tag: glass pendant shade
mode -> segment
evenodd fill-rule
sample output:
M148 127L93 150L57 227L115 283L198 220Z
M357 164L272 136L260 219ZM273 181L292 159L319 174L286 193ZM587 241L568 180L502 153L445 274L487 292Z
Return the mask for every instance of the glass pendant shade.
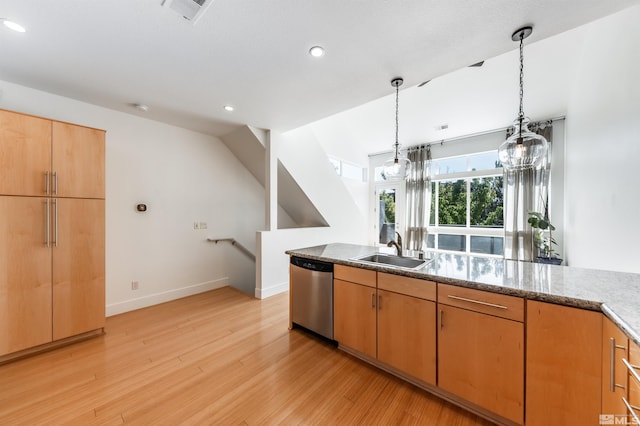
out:
M514 132L499 148L499 159L504 169L509 170L521 170L529 168L536 168L542 165L543 160L547 157L548 143L544 137L528 130L529 119L525 117L521 119L519 118L514 121Z
M500 162L505 170L521 170L540 167L546 158L548 148L548 142L544 137L528 130L529 119L525 115L523 111L524 62L523 47L523 40L532 33L532 27L523 27L514 32L510 38L514 41L519 41L519 112L517 118L514 122L514 133L504 142L500 146L498 152Z
M401 180L405 179L409 176L411 163L409 159L403 153L399 151L399 146L393 145L396 153L394 157L387 160L383 163L384 177L388 180Z

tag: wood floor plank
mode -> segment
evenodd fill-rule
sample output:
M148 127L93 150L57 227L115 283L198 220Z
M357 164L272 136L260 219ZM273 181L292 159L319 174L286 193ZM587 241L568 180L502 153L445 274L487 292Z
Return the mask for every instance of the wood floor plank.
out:
M62 424L83 425L155 424L213 425L330 424L485 425L489 423L359 360L339 350L325 341L299 330L288 331L288 294L283 294L259 301L230 287L217 290L108 318L103 336L0 366L0 425Z

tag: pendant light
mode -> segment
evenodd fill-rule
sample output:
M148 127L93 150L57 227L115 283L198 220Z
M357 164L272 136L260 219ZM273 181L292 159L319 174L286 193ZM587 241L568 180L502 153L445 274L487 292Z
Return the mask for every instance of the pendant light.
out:
M391 80L391 84L396 90L396 104L395 127L395 143L393 146L394 152L394 156L385 162L383 166L384 170L384 175L387 180L403 180L408 177L411 163L404 153L401 152L398 136L398 108L399 104L398 102L399 88L403 83L403 78L395 78Z
M544 137L528 130L529 119L524 115L523 108L523 40L532 34L532 27L523 27L512 34L512 41L519 41L520 61L520 84L519 94L520 100L518 116L514 122L514 132L499 148L499 158L505 170L520 170L539 167L546 156L548 148L548 142Z

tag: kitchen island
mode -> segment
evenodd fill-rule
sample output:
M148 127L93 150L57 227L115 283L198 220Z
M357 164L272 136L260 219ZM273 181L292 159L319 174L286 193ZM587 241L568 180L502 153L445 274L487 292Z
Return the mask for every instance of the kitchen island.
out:
M487 257L427 252L430 261L417 270L356 260L380 250L375 247L338 243L286 251L292 256L334 263L335 338L341 349L399 377L500 424L547 424L552 418L555 424L600 424L599 414L633 416L640 412L640 383L637 375L640 351L640 313L636 305L640 298L640 275L506 260Z
M602 312L624 331L635 343L640 345L640 274L588 269L506 260L499 258L428 252L424 255L433 259L421 269L414 270L386 265L375 265L358 261L354 259L378 252L379 248L369 246L336 243L286 251L289 255L405 276L471 288L557 304Z

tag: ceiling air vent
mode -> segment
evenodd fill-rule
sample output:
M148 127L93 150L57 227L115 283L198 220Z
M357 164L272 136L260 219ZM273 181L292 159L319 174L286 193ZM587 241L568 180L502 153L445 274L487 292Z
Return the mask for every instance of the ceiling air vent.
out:
M214 0L164 0L162 5L169 8L180 15L185 19L190 21L195 24L197 20L198 20L213 1Z

